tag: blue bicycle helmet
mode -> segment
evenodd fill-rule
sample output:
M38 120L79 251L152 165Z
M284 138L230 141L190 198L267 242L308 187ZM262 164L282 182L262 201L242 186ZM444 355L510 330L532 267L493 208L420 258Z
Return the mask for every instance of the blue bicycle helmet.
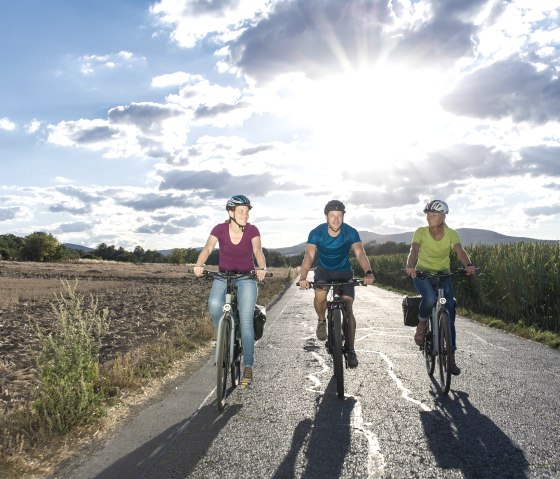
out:
M227 211L233 210L238 206L247 206L250 210L252 207L251 203L249 199L249 198L243 195L234 195L227 201L226 208Z

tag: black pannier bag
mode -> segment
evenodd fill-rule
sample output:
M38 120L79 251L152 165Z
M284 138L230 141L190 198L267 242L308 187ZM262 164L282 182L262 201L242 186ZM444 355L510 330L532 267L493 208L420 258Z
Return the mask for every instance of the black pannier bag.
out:
M404 315L404 325L413 327L417 326L419 321L418 316L419 307L422 297L420 296L404 296L402 302L402 307Z
M263 306L255 305L254 316L254 337L255 341L259 340L262 336L264 331L264 327L266 320L266 308Z

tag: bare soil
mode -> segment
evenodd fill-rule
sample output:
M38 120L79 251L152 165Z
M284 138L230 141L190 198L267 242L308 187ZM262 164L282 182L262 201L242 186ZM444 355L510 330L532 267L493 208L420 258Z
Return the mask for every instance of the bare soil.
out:
M62 281L67 281L86 297L93 295L97 298L99 309L108 308L109 333L104 337L101 353L101 363L114 358L117 354L129 351L155 340L179 324L207 315L207 304L210 282L204 279L198 279L187 272L189 266L164 264L137 264L102 262L57 263L29 263L0 261L0 410L6 410L31 399L37 384L37 372L35 367L33 351L37 348L38 341L36 331L37 326L48 331L56 320L52 310L52 303L64 290ZM259 304L269 305L282 290L286 277L286 271L279 269L266 283L259 285Z

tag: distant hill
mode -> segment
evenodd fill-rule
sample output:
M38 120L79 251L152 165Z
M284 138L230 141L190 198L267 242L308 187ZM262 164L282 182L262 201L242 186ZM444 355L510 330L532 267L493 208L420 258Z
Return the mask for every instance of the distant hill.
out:
M475 244L483 244L490 245L521 242L543 242L552 243L557 242L552 240L542 240L523 237L514 237L501 234L489 230L470 228L457 228L456 230L460 236L463 245L467 246ZM363 243L366 244L371 242L382 243L390 242L399 243L405 243L409 244L412 238L413 232L400 233L394 234L379 234L368 231L359 231ZM283 255L287 256L300 254L304 252L306 246L305 242L289 247L272 249Z
M70 249L81 250L85 252L86 253L88 253L94 250L94 248L86 247L88 246L79 245L68 243L63 243L62 246L63 246Z

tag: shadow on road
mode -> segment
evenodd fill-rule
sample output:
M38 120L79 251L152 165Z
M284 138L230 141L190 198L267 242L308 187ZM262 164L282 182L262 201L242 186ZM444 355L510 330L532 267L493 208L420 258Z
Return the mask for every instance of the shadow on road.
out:
M528 467L528 463L523 453L499 427L470 403L468 394L461 391L450 391L449 396L439 396L436 403L437 410L429 412L421 412L421 419L428 445L436 460L439 467L443 469L459 469L466 479L473 479L503 477L524 479L528 477L525 472Z
M164 479L185 478L191 473L219 433L232 417L236 415L243 406L233 405L226 408L222 414L218 413L215 401L200 409L188 419L169 428L139 448L118 460L97 475L94 479Z
M316 413L314 419L307 418L299 422L294 431L290 450L271 478L280 479L291 477L309 478L326 477L339 477L345 460L351 446L351 419L356 400L352 398L340 399L336 393L336 380L333 376L323 395L316 398ZM307 460L305 469L302 474L296 470L298 456L303 448Z

